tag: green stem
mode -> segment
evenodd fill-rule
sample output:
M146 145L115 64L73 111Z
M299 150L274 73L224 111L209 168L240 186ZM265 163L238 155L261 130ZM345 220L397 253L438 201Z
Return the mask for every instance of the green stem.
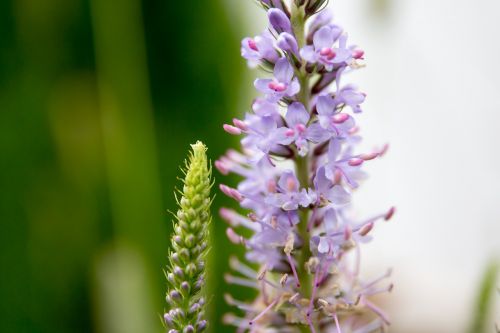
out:
M301 220L299 224L299 233L303 241L303 246L297 258L298 266L298 273L301 280L301 293L303 297L310 297L312 286L311 276L306 269L306 263L311 254L309 248L310 236L307 227L310 212L306 209L302 209L300 216ZM305 12L304 7L299 7L292 1L291 16L291 20L292 26L299 48L302 48L305 44ZM310 91L308 74L305 68L306 63L302 63L301 68L295 71L300 83L301 89L297 97L298 101L302 103L309 110ZM309 156L297 156L296 161L296 173L302 187L306 188L310 186L309 171ZM301 324L300 328L301 332L309 332L309 327Z

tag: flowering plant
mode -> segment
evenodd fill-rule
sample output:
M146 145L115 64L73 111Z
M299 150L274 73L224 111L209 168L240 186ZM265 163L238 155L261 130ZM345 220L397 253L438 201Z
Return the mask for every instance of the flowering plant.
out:
M205 285L205 259L208 248L208 240L209 226L211 221L210 208L212 200L210 196L210 190L212 186L211 170L208 166L206 153L207 147L199 141L192 146L192 151L185 166L182 192L180 191L181 197L178 201L179 208L175 216L176 221L171 243L173 251L169 252L169 262L167 274L168 288L166 299L169 309L164 315L164 321L170 333L192 333L205 331L208 323L205 317L205 302L203 286Z
M229 224L227 235L231 241L246 248L246 259L260 267L257 271L233 257L230 263L237 275L226 275L227 282L257 289L259 295L251 302L242 302L226 294L227 302L244 311L244 317L227 314L224 321L237 327L238 331L265 332L371 332L384 329L389 323L387 315L371 300L372 296L392 290L392 284L384 282L390 271L370 281L362 280L360 274L360 245L371 240L371 231L379 221L389 220L394 212L394 207L381 214L362 221L355 220L351 213L351 196L365 175L362 169L365 163L382 156L388 145L360 154L354 150L361 139L356 121L366 96L353 85L342 85L343 76L361 67L365 52L348 42L347 33L333 21L330 12L324 9L326 0L259 0L260 5L267 11L269 26L260 36L242 39L241 53L250 65L272 72L272 77L255 80L254 86L263 95L253 102L252 109L243 119L233 119L233 124L223 125L229 134L241 135L242 152L231 150L214 164L222 174L234 173L244 177L236 188L220 185L221 191L238 202L249 213L245 215L224 207L219 213ZM241 227L251 230L251 236L247 238L237 231Z

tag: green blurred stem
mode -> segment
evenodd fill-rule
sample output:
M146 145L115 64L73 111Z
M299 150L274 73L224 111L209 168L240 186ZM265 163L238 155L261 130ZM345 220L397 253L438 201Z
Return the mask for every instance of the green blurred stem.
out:
M301 252L298 257L298 273L300 278L302 297L310 297L312 284L311 277L306 268L306 262L310 255L309 245L310 239L310 234L307 229L309 214L309 210L305 209L301 211L299 227L299 232L303 242L303 246ZM292 27L298 43L299 48L303 47L305 43L305 11L303 6L299 7L292 1L291 16ZM309 106L310 93L309 82L309 77L305 69L305 64L304 62L296 74L300 83L301 89L298 95L298 101L302 103L308 110ZM309 156L297 156L296 161L296 173L302 187L309 187ZM303 332L309 332L309 327L301 325L299 329Z
M475 304L473 321L467 333L484 333L492 331L493 323L488 323L492 305L492 298L495 294L495 288L497 280L498 268L497 262L492 262L488 267L483 277Z

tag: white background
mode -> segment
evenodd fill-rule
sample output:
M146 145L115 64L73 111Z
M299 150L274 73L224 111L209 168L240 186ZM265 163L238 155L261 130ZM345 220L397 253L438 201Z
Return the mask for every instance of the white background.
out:
M388 141L392 147L384 159L366 165L371 177L355 197L356 207L367 216L393 205L397 206L397 214L392 221L375 228L375 240L364 248L364 268L367 275L383 272L386 267L393 267L395 288L385 305L393 320L391 331L409 333L425 332L432 333L463 332L471 318L479 282L486 266L500 251L500 1L486 0L467 1L461 0L385 0L385 10L375 6L376 0L336 0L331 3L337 22L349 32L350 42L359 45L365 50L367 67L350 76L349 80L355 82L368 96L360 122L367 147ZM265 28L265 14L249 0L226 0L236 27L242 32L242 22L235 17L243 17L247 36L254 34ZM251 89L253 83L249 78L243 89ZM497 306L497 322L500 317Z

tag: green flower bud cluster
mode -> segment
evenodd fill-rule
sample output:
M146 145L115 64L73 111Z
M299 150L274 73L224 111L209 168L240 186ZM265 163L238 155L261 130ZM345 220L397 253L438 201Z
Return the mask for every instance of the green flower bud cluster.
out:
M169 255L169 265L167 273L167 279L169 286L166 296L169 309L163 316L170 333L192 333L205 331L208 323L204 318L205 300L203 296L203 287L205 283L205 259L208 248L208 236L211 219L210 208L212 200L210 196L210 191L212 186L211 169L208 165L206 153L207 147L199 141L192 146L192 151L186 164L183 184L182 197L178 202L179 208L177 212L173 235L171 240L172 250Z

